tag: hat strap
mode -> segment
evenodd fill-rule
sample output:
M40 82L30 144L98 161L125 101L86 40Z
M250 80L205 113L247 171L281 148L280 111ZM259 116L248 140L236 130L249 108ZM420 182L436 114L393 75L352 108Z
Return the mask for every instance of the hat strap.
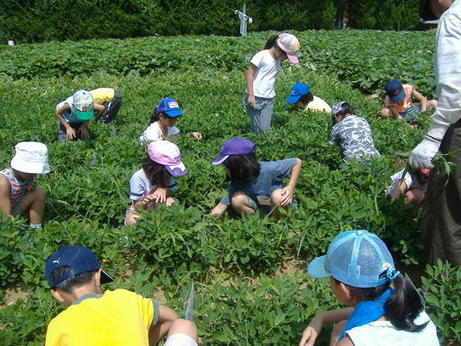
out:
M396 270L395 267L392 267L388 269L386 273L386 277L391 281L395 280L400 274L400 271Z

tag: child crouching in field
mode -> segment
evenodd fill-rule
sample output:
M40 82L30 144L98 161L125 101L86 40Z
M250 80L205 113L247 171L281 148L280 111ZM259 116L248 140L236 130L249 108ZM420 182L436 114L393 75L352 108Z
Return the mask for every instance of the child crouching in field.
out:
M172 197L171 192L176 189L175 177L179 177L184 175L188 172L182 162L179 149L175 144L165 140L166 141L156 141L149 144L147 149L148 155L143 161L143 168L135 172L130 179L130 198L132 202L131 206L126 210L125 225L129 226L136 223L136 219L141 217L139 213L144 210L149 209L159 204L164 204L168 206L178 201Z
M296 83L292 86L290 95L285 101L285 102L293 104L296 109L300 110L304 110L314 112L320 112L331 113L331 107L324 100L317 96L313 95L309 85L302 83Z
M224 164L227 178L231 183L228 189L228 196L223 198L213 209L210 214L221 216L230 205L236 213L254 214L258 210L264 213L269 213L272 209L280 207L287 207L294 203L294 191L301 167L301 160L297 158L292 158L278 161L264 162L265 161L258 162L255 155L256 145L249 140L241 138L234 138L225 142L222 146L221 151L217 158L212 163L213 165ZM289 183L283 187L282 178L289 178Z
M145 130L140 137L140 142L148 143L159 140L165 140L163 139L174 141L179 136L180 130L175 125L177 118L183 115L178 103L175 99L169 98L165 98L157 104L151 117L149 125ZM201 132L192 132L191 134L195 139L202 140L203 138Z
M379 112L379 116L384 119L390 118L399 119L403 119L408 122L416 121L418 113L433 109L437 106L437 100L433 99L428 101L424 96L417 91L413 85L407 84L402 84L400 80L396 79L392 79L387 82L385 86L386 94L384 102L386 106ZM415 98L420 104L420 106L414 105L413 98Z
M397 345L421 345L432 346L439 345L435 326L424 310L424 305L422 299L412 282L395 269L393 258L383 241L376 235L364 230L354 230L341 233L334 238L329 247L326 255L318 258L309 263L308 270L309 275L315 278L330 278L330 285L338 301L350 308L327 311L317 314L310 322L304 331L299 346L314 345L316 339L325 323L337 323L332 332L330 345L351 346L359 346L372 345L380 346Z
M114 280L100 267L97 257L88 248L81 246L64 246L54 253L46 260L45 275L53 297L60 302L65 303L68 307L51 320L47 328L45 346L52 346L99 346L152 345L168 334L164 346L197 346L197 330L194 322L178 319L175 311L166 306L160 304L155 300L146 298L136 293L123 289L107 290L103 292L102 284Z
M363 118L356 116L352 107L349 103L344 102L340 102L333 106L331 111L333 124L334 124L329 139L330 144L338 144L341 148L342 154L346 160L354 159L359 160L365 160L380 155L374 145L370 127L367 121Z
M404 176L404 169L391 176L392 184L387 188L386 193L391 196L391 202L397 200L402 194L404 197L404 205L411 204L415 207L419 207L423 203L431 170L426 168L418 169L414 171L407 171Z
M15 147L15 155L11 161L10 167L0 171L0 211L13 218L22 215L27 215L30 223L30 227L36 229L41 228L45 209L45 195L42 189L38 188L34 180L37 174L42 174L49 173L50 169L48 163L48 151L45 144L38 142L20 142Z

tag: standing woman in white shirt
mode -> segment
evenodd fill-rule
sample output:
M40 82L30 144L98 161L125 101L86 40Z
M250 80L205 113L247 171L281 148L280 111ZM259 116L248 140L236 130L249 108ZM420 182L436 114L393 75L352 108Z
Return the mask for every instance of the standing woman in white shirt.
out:
M300 45L298 40L294 35L287 33L273 35L268 41L263 49L254 55L246 74L246 88L243 103L250 118L251 129L255 132L264 132L270 130L273 108L273 99L275 95L274 85L276 77L281 68L281 61L288 60L292 63L298 63L297 55Z

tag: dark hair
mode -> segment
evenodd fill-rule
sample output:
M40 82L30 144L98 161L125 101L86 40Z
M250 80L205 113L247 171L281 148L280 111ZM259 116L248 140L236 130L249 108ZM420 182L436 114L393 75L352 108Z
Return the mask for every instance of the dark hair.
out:
M419 325L414 324L415 319L424 307L420 296L416 289L410 280L400 274L397 278L393 280L393 293L389 298L385 305L385 315L394 327L399 330L404 330L410 332L418 332L425 328L429 321ZM351 289L353 299L357 302L368 300L375 300L390 286L390 282L373 288L357 288L348 285ZM340 282L335 279L338 284ZM384 272L382 276L386 274Z
M266 43L264 47L264 49L269 49L273 47L274 46L278 47L276 40L279 38L280 34L281 33L277 33L269 38Z
M163 115L163 117L170 118L166 113L162 112L157 112L154 110L151 115L151 119L150 120L149 125L159 120L160 119L160 115Z
M334 114L332 114L332 124L335 125L336 123L336 117L342 116L348 114L354 114L354 110L352 106L348 103L347 102L343 102L341 105L341 110L338 112Z
M310 91L309 93L302 95L298 101L299 102L304 103L302 104L307 104L313 101L313 95Z
M82 286L91 282L93 275L96 271L88 271L90 272L85 272L63 281L62 281L53 288L67 293L71 293L74 289ZM54 270L51 274L51 280L54 281L59 278L65 275L67 276L72 271L71 267L67 266L63 266Z
M232 182L248 182L253 180L257 178L260 172L260 165L256 158L255 152L250 154L240 155L231 155L222 163L228 170L228 179Z
M152 185L157 185L161 187L166 187L169 176L168 172L165 170L164 166L152 160L147 156L142 162L143 169L147 178Z

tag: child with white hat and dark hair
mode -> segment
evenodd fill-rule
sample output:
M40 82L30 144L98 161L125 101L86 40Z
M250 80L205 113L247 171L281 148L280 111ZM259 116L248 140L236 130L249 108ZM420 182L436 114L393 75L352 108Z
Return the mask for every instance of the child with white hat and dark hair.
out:
M49 173L50 169L48 163L48 151L45 144L38 142L20 142L15 147L15 155L11 161L10 168L3 169L0 173L0 211L13 218L22 215L27 215L31 228L41 228L45 207L45 195L42 189L38 188L34 180L37 174L42 174Z
M153 345L168 334L164 346L197 346L197 328L192 321L179 319L175 311L153 299L146 298L134 292L123 289L108 290L103 291L101 284L113 281L112 277L102 270L95 254L88 248L74 245L62 247L47 258L45 269L45 276L54 298L68 306L65 310L50 321L47 329L45 346L96 346L109 345L114 346L137 345Z
M303 346L314 345L316 339L325 323L337 323L331 334L330 345L352 346L381 345L421 345L432 346L439 345L435 326L424 310L424 303L416 288L408 277L401 274L395 267L392 256L383 241L376 235L365 230L353 230L343 232L336 236L330 244L326 255L317 258L310 262L307 269L309 275L315 278L329 278L331 287L338 301L350 307L318 313L304 330L299 345Z
M269 38L264 48L253 56L249 67L246 73L246 88L243 101L245 107L250 118L251 129L255 132L264 132L270 130L272 116L273 102L275 95L274 85L276 77L281 68L281 61L288 60L294 64L298 63L297 57L300 46L298 39L294 35L287 33L279 33Z

